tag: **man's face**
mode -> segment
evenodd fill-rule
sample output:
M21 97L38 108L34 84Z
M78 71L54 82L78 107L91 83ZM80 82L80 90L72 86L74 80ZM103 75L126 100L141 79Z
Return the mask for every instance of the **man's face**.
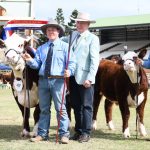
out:
M59 34L59 30L55 27L48 27L46 31L46 34L49 40L54 40L58 38Z
M81 33L85 31L89 28L90 23L89 22L77 21L76 24L77 30Z

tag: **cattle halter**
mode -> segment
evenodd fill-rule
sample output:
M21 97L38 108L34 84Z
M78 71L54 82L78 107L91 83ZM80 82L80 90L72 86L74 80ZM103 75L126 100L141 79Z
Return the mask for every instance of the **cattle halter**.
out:
M9 49L9 50L5 52L5 57L7 57L6 54L7 56L8 52L12 51L16 52L17 55L19 55L18 59L16 63L12 63L11 61L7 61L13 66L16 65L19 61L21 58L21 53L17 51L14 49Z
M12 50L16 52L18 54L22 54L14 49L10 49L5 52L5 57L8 53L9 52Z

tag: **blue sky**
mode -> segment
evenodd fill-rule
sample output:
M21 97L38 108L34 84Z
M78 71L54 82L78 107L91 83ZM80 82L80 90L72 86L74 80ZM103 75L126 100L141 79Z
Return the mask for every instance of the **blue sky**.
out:
M31 0L34 2L33 5L33 10L35 18L40 19L56 18L56 12L58 8L62 8L66 22L69 21L69 17L74 9L77 9L78 11L91 13L89 14L92 16L90 17L94 19L101 18L119 16L138 15L143 14L150 14L150 0ZM27 16L28 14L29 3L15 3L9 2L5 3L0 2L0 5L5 6L9 11L8 10L8 15L19 16Z
M56 10L59 8L62 8L64 13L65 19L69 18L70 15L73 10L76 9L79 11L86 12L90 13L91 17L95 19L105 17L119 16L134 15L149 13L150 13L150 0L33 0L35 1L34 6L35 4L35 15L38 17L51 17L55 18L56 14ZM39 8L40 4L44 5L42 7L44 8Z

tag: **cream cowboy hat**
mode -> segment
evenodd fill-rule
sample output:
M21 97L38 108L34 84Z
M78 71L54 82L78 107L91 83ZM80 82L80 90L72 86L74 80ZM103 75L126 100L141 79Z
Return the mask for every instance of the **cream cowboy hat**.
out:
M74 18L70 17L71 20L84 22L95 23L97 22L94 20L90 20L90 15L87 13L78 12L77 18Z
M53 27L57 28L60 32L59 36L60 35L63 35L64 34L64 30L62 26L58 24L59 23L55 20L51 19L52 20L48 20L50 21L46 24L42 26L41 27L42 32L45 34L46 34L46 29L49 27Z

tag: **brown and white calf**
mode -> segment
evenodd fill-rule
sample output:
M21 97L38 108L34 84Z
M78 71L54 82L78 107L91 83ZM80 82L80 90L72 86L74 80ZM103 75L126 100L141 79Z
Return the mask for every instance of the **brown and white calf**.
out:
M123 124L122 130L125 138L130 137L130 133L128 125L128 121L130 116L130 112L129 107L135 107L137 111L138 117L138 124L140 135L144 136L147 134L144 125L143 121L144 113L144 109L147 98L148 87L148 83L146 74L141 66L137 66L134 61L134 59L132 56L133 53L128 53L123 57L124 63L122 64L116 64L111 61L107 60L102 60L99 65L98 71L96 77L95 89L94 98L94 102L93 123L93 128L96 128L96 122L98 109L102 96L105 96L107 100L105 102L105 107L106 121L110 129L114 129L114 126L112 120L112 107L115 102L117 102L119 106L121 113ZM133 55L136 56L136 54Z
M34 119L35 125L33 129L33 135L36 136L37 132L39 116L40 113L38 95L38 70L36 70L32 69L27 66L26 66L25 62L21 56L22 52L23 53L26 39L21 37L15 33L4 42L6 47L5 50L5 61L9 64L12 69L11 84L12 91L15 99L22 114L23 118L23 127L22 136L29 136L30 134L29 118L30 114L30 108L35 108L33 116L34 116ZM27 47L26 52L29 53L33 58L34 56L33 50L32 52L30 48L28 48Z

